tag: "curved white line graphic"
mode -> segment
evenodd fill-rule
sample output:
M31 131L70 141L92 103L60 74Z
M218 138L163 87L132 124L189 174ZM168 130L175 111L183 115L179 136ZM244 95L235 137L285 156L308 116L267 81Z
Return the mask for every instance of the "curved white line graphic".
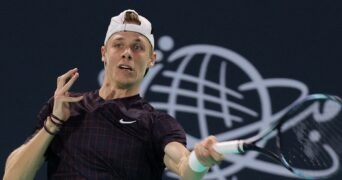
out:
M298 97L293 101L296 101L308 95L308 89L305 84L297 80L282 78L274 78L264 79L253 65L246 59L242 56L228 49L217 46L201 44L203 45L191 45L178 49L171 54L164 63L159 62L154 68L151 68L142 84L141 93L143 96L147 93L159 93L168 95L168 100L165 102L151 102L156 108L167 111L171 115L176 117L176 112L180 111L189 113L198 114L199 127L201 138L187 134L188 145L191 149L197 141L209 135L207 124L206 116L223 118L228 130L230 131L215 134L219 141L238 139L243 136L248 135L252 132L259 132L268 127L280 117L284 114L291 104L284 107L277 112L272 112L271 98L269 91L273 88L283 87L298 90ZM224 159L232 164L227 167L221 169L217 166L212 168L213 173L208 173L204 178L215 179L223 179L246 168L281 176L295 178L297 177L283 167L275 163L264 161L257 158L259 154L256 152L249 152L243 155L229 155ZM218 83L211 82L205 79L209 62L213 56L217 56L239 67L250 78L250 82L245 82L236 89L226 87L224 79L226 76L227 63L223 61L218 72L214 72L219 74ZM237 99L244 99L244 93L250 91L256 91L260 99L261 113L237 102L230 101L230 97ZM289 121L285 126L285 130L294 126L308 115L313 114L317 117L317 121L322 121L330 118L320 114L316 106L312 106L307 109ZM340 166L337 155L328 145L324 145L324 148L334 161L332 166L328 169L319 171L315 174L320 177L334 173ZM185 73L186 68L196 54L204 54L203 58L198 60L201 62L198 76L189 75ZM244 122L241 117L230 114L229 109L237 110L255 118L260 118L255 122L250 122L241 127L232 129L234 126L234 122ZM192 98L197 100L196 106L177 104L177 96L183 96ZM214 102L222 102L221 107L223 111L218 111L204 108L203 101ZM160 76L171 79L171 85L167 86L158 84L151 84L154 79ZM191 90L180 88L180 83L185 81L197 84L197 89ZM218 97L204 93L204 87L216 89L220 92ZM179 64L175 72L164 68L167 63L173 63L177 61ZM268 142L265 141L258 145L263 146ZM270 134L268 138L274 137L274 134Z

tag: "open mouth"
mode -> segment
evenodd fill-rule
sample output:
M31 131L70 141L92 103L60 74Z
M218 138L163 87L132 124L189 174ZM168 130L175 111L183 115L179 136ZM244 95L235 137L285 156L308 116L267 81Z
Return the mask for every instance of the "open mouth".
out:
M121 64L117 67L120 69L129 71L133 71L133 68L132 67L128 65Z

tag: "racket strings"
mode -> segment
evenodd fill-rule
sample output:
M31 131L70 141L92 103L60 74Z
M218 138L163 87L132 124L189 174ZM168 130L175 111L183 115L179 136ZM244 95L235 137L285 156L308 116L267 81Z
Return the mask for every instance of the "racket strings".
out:
M340 155L342 154L342 125L341 112L340 114L330 121L322 124L320 133L321 132L323 140L322 141L323 143L328 145L334 148L335 152Z
M322 146L320 143L316 143L312 142L312 139L317 138L318 140L318 134L311 136L317 136L315 137L311 137L310 139L310 133L314 135L316 131L311 132L311 129L315 129L319 128L317 126L313 126L313 124L306 124L302 123L292 130L294 134L296 134L293 138L292 143L287 147L291 148L292 164L296 166L299 166L305 168L308 166L315 167L319 167L326 166L326 155L323 153L322 155Z
M289 162L290 165L296 167L296 168L307 169L319 169L328 166L329 156L327 156L323 149L322 144L318 143L314 143L310 141L308 129L304 129L306 130L300 130L301 133L299 137L298 135L298 131L292 132L294 133L293 138L287 138L286 142L284 142L283 153L282 153Z
M325 142L330 145L339 146L340 148L335 149L340 151L337 153L341 154L342 152L342 135L342 124L333 124L335 125L324 126L323 124L322 128L324 128L322 132L324 132L325 133L321 135L324 137L324 142Z
M342 134L341 103L338 103L330 101L322 101L320 100L311 102L292 111L291 112L290 116L294 117L305 109L314 105L318 108L310 115L306 117L291 128L280 132L282 137L280 140L282 154L291 167L298 169L308 170L322 170L329 169L333 164L332 154L330 154L325 147L328 146L336 152L334 153L341 155L342 153ZM310 172L306 175L310 177Z

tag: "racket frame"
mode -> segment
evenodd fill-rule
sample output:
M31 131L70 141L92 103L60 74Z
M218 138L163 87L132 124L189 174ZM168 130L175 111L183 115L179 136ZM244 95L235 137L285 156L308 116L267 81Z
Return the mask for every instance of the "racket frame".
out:
M326 99L327 100L332 100L341 104L342 104L342 100L338 96L322 94L312 94L300 99L299 99L290 105L286 108L283 114L278 121L271 123L270 128L265 131L263 131L252 137L247 139L241 140L236 140L217 143L214 145L214 149L218 152L222 154L232 154L230 153L238 154L242 154L248 151L254 151L259 152L269 157L278 163L282 165L287 169L293 173L299 176L304 176L300 172L296 171L287 161L280 151L281 132L280 131L281 126L287 121L292 114L292 112L297 110L299 108L305 103L314 100ZM275 130L277 131L276 142L276 147L278 151L277 153L271 151L264 148L259 147L255 144Z

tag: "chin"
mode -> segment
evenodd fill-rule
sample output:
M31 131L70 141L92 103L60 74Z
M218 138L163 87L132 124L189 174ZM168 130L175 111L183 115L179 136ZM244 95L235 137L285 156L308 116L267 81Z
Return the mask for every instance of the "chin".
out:
M124 88L129 88L133 86L136 82L128 79L124 79L126 80L121 80L115 81L118 83L115 83L119 86L117 87Z

